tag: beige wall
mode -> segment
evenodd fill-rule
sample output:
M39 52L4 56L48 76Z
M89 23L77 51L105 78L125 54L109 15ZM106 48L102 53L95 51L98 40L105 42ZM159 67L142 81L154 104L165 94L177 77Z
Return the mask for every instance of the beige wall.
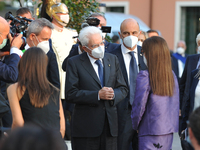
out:
M167 42L170 49L174 49L175 44L176 46L175 39L175 23L176 1L181 2L195 2L200 0L124 0L125 1L129 1L129 13L138 17L146 23L151 29L155 29L160 31L163 37ZM101 0L102 3L106 1L113 2L118 2L118 1L122 2L123 0ZM150 16L150 2L152 2L152 12L151 18ZM153 19L150 22L150 18Z

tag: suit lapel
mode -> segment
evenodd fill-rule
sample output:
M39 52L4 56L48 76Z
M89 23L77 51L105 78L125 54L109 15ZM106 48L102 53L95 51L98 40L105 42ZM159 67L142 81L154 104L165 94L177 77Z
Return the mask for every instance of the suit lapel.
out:
M195 69L196 69L199 59L200 55L196 55L198 56L194 58L193 61L189 66L192 68L191 71Z
M106 54L105 54L103 59L104 71L104 84L106 87L110 74L110 69L111 65L110 67L110 61Z
M146 65L145 65L143 60L143 56L141 52L141 47L139 46L137 46L138 54L138 61L139 65L138 63L139 71L147 69Z
M96 82L101 86L100 80L99 79L90 61L88 57L86 52L81 54L81 58L79 59L81 59L83 68L87 71Z
M115 53L118 58L120 64L121 70L127 85L129 85L128 81L128 77L126 67L125 65L123 56L121 50L121 45L120 45L116 52L117 53Z

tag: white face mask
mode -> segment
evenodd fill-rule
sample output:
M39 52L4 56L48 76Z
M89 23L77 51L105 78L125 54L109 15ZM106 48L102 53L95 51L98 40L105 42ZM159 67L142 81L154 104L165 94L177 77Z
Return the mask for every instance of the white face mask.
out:
M103 59L105 50L105 47L104 46L100 46L92 50L90 49L87 47L90 51L91 50L91 55L95 58L99 58Z
M177 49L177 53L181 55L184 54L185 50L181 47L178 47Z
M123 42L127 47L132 48L136 45L138 41L138 37L134 36L128 36L124 38L123 37Z
M68 24L69 20L69 15L68 14L66 15L60 15L60 20L64 21L62 22L58 21L60 25L61 24L62 26L66 26Z
M145 56L143 54L143 60L146 66L147 66L147 60Z
M200 54L200 46L198 46L197 54Z
M45 53L46 55L50 49L49 42L50 41L43 41L41 42L36 46L42 49Z
M143 42L139 41L138 40L137 45L142 46Z

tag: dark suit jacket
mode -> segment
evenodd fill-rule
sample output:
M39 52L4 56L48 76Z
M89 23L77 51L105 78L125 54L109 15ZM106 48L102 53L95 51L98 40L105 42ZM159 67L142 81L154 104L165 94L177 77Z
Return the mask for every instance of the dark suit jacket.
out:
M50 50L49 50L47 54L48 58L47 74L47 77L50 82L51 83L56 87L59 89L60 89L60 82L59 75L58 66L55 53Z
M116 104L118 103L126 97L128 91L118 62L117 57L111 54L105 53L103 60L104 72L104 85L107 87L112 87L115 93L115 97L113 101L102 100L98 100L98 93L101 88L101 84L97 75L86 53L82 53L81 55L75 56L68 59L67 68L67 75L65 92L66 100L70 102L75 103L75 105L72 117L72 137L95 137L99 136L102 132L104 127L104 121L107 114L108 122L110 127L110 131L112 136L118 136L117 111Z
M179 74L178 62L178 58L177 60L173 55L171 55L172 63L172 68L178 80L178 83L180 81ZM188 56L186 53L185 55L186 59Z
M20 59L20 57L16 54L11 54L9 58L7 60L7 64L1 61L0 62L0 80L8 83L12 83L17 81L18 77L18 63Z
M105 46L105 52L111 52L112 51L120 45L121 44L111 43L105 40L104 44Z
M123 130L125 123L127 119L127 115L130 115L131 106L129 102L129 92L128 94L124 100L120 102L117 106L119 125L119 129L120 131L118 132L121 132L121 128ZM126 67L124 61L124 60L121 49L121 45L117 45L119 46L111 52L109 52L117 56L120 64L120 67L122 71L123 76L127 85L129 85L127 72ZM139 46L137 46L138 54L138 58L139 66L138 64L139 70L146 70L147 68L145 64L144 65L143 56L141 54L141 47ZM132 126L130 123L130 128L132 128ZM129 86L128 87L129 89Z
M178 80L179 81L180 81L179 74L178 64L178 60L172 55L171 54L172 65L172 69L174 72Z
M78 44L74 44L71 49L69 54L65 59L63 62L62 67L63 71L66 71L67 64L67 60L73 56L78 55L79 55L78 48Z
M197 74L198 70L199 69L196 69L192 71L191 74L191 80L190 84L189 97L186 101L185 108L183 113L182 126L181 125L182 129L181 131L185 129L187 126L186 121L188 120L189 116L191 113L191 111L192 113L194 108L195 92L196 88L199 81L199 77L196 78L195 75Z
M180 93L180 106L182 114L183 117L184 108L185 110L186 100L189 99L189 93L191 82L191 72L196 69L197 65L199 60L200 54L196 54L194 55L188 56L186 61L184 70L181 78L179 83Z

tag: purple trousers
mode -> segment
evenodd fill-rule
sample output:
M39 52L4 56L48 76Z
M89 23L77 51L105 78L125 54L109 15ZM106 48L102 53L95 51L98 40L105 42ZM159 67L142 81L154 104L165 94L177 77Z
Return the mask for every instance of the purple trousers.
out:
M173 135L173 133L169 134L163 135L155 135L139 136L138 138L139 146L139 150L168 150L172 149Z

